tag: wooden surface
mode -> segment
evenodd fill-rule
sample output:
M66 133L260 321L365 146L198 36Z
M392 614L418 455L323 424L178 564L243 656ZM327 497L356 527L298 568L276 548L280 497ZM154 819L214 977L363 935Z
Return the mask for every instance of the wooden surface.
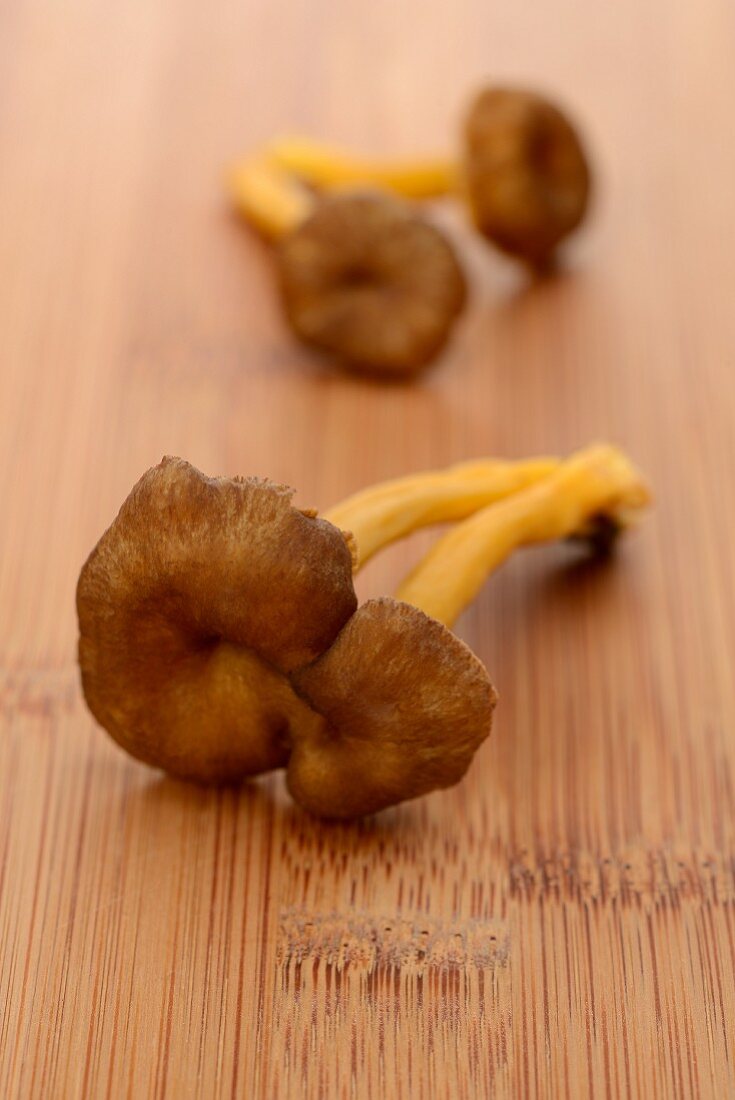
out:
M735 420L735 127L735 19L729 0L507 1L438 3L139 0L108 6L87 0L5 0L0 11L0 717L0 1095L5 1098L150 1097L735 1097L735 586L733 579ZM463 785L354 826L326 827L292 808L279 777L222 793L169 782L124 757L95 726L79 697L73 591L80 564L139 474L166 453L182 454L210 473L260 473L298 486L300 502L324 507L368 481L478 455L564 451L601 436L624 444L657 488L658 509L611 566L593 566L567 548L525 553L499 574L457 628L487 664L502 696L494 732ZM590 136L600 181L594 221L570 251L566 274L534 288L446 214L475 282L470 310L449 353L418 386L381 388L334 373L296 348L283 331L272 291L268 254L230 216L219 184L227 158L277 130L301 130L382 152L444 148L469 88L494 76L537 82L572 104ZM427 541L425 536L387 552L361 579L362 594L390 591Z

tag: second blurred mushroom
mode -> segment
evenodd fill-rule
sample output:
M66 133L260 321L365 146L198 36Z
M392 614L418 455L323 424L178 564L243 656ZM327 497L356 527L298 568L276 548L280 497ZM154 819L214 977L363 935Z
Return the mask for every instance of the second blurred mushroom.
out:
M335 356L345 366L394 378L414 374L429 364L444 345L463 306L466 294L465 279L453 249L443 234L396 197L378 192L346 193L319 198L266 158L257 158L240 165L231 176L232 194L240 212L277 246L276 258L282 303L291 328L304 343Z

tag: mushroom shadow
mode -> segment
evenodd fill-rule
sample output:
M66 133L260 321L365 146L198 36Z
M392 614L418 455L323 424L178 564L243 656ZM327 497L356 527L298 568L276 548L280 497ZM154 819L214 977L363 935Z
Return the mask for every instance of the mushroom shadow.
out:
M573 259L564 255L552 257L543 267L522 266L515 282L507 287L500 298L488 303L487 314L492 317L493 323L510 335L527 328L528 324L540 314L555 315L570 295L577 295L588 280L587 273L579 270Z

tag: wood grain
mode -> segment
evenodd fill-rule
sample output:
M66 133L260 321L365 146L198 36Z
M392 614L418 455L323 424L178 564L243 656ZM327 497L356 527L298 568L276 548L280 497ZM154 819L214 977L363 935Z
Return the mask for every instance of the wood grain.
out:
M5 0L0 15L0 623L0 1095L4 1097L687 1097L735 1097L735 590L731 544L735 530L735 250L733 246L735 22L729 0L645 0L435 4L314 0L306 4L138 0L112 6L85 0ZM180 453L210 473L260 473L298 486L300 502L324 507L369 481L478 455L565 451L600 436L623 443L657 487L658 510L610 566L590 564L567 549L526 552L501 571L457 628L487 664L502 695L494 734L462 786L353 826L325 827L292 808L278 776L235 791L203 791L166 781L126 758L96 729L81 700L75 667L74 583L82 561L138 475L164 453ZM230 157L275 131L300 130L384 153L447 147L467 91L488 76L533 81L573 104L593 143L599 184L594 219L557 279L534 286L471 238L458 215L443 213L474 277L471 310L443 361L416 386L383 388L337 374L295 347L284 332L273 297L268 254L240 228L223 203L220 172ZM391 591L429 537L424 535L379 557L360 582L363 595Z

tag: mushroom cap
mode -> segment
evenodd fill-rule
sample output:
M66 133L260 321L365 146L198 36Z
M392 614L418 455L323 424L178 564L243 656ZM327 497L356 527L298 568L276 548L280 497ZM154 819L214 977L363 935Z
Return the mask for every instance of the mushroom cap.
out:
M205 781L230 780L286 764L293 727L322 723L293 692L286 673L323 653L356 608L351 552L344 535L334 525L293 508L289 489L260 479L208 478L182 459L166 458L142 477L82 568L77 589L82 685L90 710L116 741L135 756L178 776Z
M489 734L496 695L483 664L450 630L415 607L388 597L366 602L349 620L331 647L311 665L292 674L293 685L313 709L326 718L326 725L315 725L299 734L288 762L287 781L292 795L304 808L323 817L348 818L371 813L398 802L455 784L465 773L477 748Z
M282 241L278 254L281 289L286 315L297 336L304 342L332 354L355 368L397 376L416 372L434 358L447 339L454 322L463 307L466 291L464 277L454 251L442 233L393 197L369 194L344 194L327 197L320 201L312 215Z
M571 123L557 107L538 94L516 89L490 88L481 92L472 104L466 120L463 157L465 183L473 218L480 231L502 250L538 265L545 263L558 243L581 223L588 205L591 183L590 169L580 139Z

